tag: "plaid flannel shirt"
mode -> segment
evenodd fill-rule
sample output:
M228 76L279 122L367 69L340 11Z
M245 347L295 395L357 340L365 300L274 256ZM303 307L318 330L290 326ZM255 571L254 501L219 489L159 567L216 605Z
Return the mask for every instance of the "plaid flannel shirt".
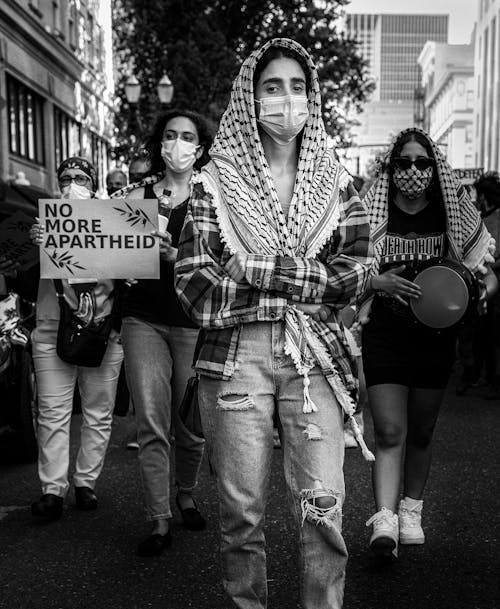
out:
M248 255L244 282L235 282L223 268L232 255L222 241L215 211L210 196L201 183L194 186L180 240L175 268L177 294L188 316L205 330L205 338L200 350L196 367L197 371L212 377L227 379L233 375L241 325L257 321L274 321L282 319L289 303L325 304L336 310L341 309L362 292L372 260L372 249L368 219L365 208L352 187L342 194L339 224L330 240L316 259L284 256ZM352 372L353 360L349 354L341 322L335 319L327 324L314 322L339 369L342 377Z

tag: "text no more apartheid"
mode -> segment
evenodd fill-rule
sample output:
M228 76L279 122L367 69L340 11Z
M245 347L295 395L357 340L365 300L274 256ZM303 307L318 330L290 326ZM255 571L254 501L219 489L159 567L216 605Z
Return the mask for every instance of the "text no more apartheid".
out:
M44 238L40 254L42 276L53 278L73 277L84 278L92 276L102 276L104 262L108 278L129 278L133 269L134 278L157 278L159 274L159 254L158 239L150 233L158 228L158 217L157 200L107 200L87 199L83 200L41 200L39 205L40 221L44 228Z

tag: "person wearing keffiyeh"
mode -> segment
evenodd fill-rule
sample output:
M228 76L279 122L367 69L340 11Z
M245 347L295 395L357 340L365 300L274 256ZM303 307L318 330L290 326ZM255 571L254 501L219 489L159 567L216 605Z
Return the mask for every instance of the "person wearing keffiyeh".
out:
M377 511L366 524L374 524L369 546L379 556L390 558L397 556L398 544L424 544L425 536L421 524L422 498L431 462L432 436L455 356L457 325L440 331L416 323L408 302L421 296L421 289L412 281L421 263L430 259L446 257L462 263L473 273L481 276L486 287L483 297L491 295L496 288L494 275L487 268L494 244L476 209L437 146L424 131L414 128L400 132L388 152L378 177L364 199L369 213L374 243L375 260L365 296L361 296L362 346L363 365L374 424L376 444L376 459L373 470L373 486ZM398 501L403 464L403 500Z
M285 474L294 514L300 527L301 595L304 608L338 609L342 604L347 553L340 529L344 496L343 465L343 415L353 420L357 387L355 364L336 312L349 303L363 288L372 258L367 216L346 172L338 163L322 122L319 80L311 57L299 44L287 39L274 39L250 55L243 63L210 153L213 160L197 177L180 241L176 269L176 290L187 314L205 329L205 338L195 367L200 376L199 402L210 461L218 477L222 536L223 577L226 591L237 607L247 609L267 607L267 580L263 521L273 443L273 414L277 411L285 462ZM357 436L367 457L371 456L358 430Z

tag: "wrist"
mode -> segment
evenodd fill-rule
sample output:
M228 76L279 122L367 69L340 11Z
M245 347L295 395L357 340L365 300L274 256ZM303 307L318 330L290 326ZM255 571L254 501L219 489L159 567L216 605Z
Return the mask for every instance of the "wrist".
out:
M369 285L370 289L375 293L382 293L383 289L378 285L378 276L373 276L370 278Z

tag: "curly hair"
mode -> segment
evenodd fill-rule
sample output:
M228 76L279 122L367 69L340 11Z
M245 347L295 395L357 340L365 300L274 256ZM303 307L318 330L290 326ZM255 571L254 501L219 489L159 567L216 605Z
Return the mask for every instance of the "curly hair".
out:
M144 147L151 162L151 166L145 176L152 175L165 170L165 164L161 155L161 147L164 133L167 123L171 120L178 117L184 117L188 119L195 125L198 135L199 143L203 148L203 154L196 161L194 165L195 169L200 169L210 160L209 153L213 138L213 131L208 121L201 115L194 111L181 109L172 109L158 117L150 135L146 141Z

